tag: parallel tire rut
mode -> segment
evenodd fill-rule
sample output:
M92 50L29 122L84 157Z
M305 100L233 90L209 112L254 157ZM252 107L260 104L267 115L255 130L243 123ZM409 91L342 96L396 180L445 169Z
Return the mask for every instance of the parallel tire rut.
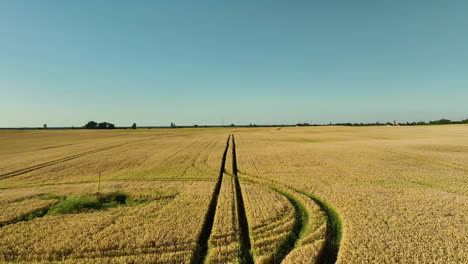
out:
M245 209L244 201L241 188L237 174L237 167L236 152L234 135L231 135L232 139L232 171L234 175L236 196L239 221L240 238L241 246L241 259L242 263L249 264L254 264L253 258L251 252L251 244L250 239L248 222Z
M218 200L219 195L222 183L225 164L228 149L229 145L230 135L227 140L224 152L222 157L220 169L218 179L215 186L212 196L202 227L200 234L197 241L197 246L194 252L190 264L203 264L207 254L208 250L208 242L212 231Z

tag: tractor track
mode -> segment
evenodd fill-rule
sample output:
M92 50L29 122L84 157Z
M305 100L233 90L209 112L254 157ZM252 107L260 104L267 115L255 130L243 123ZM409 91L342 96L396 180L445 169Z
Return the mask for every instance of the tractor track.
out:
M239 219L240 240L241 252L241 257L242 263L249 264L253 264L254 262L253 257L251 253L251 242L249 232L249 227L241 188L238 177L235 141L234 135L231 135L232 141L232 170L234 177L235 188L236 194L237 208L237 212Z
M227 153L229 147L230 135L227 140L224 152L222 158L219 173L218 179L215 186L212 196L202 227L200 234L197 240L197 246L194 251L190 263L193 264L203 264L205 260L208 250L208 242L212 232L218 199L223 179L224 172Z
M236 145L234 135L229 134L222 157L219 172L209 205L205 215L200 233L196 241L196 247L193 252L190 263L193 264L204 264L208 251L210 237L211 237L217 209L218 199L221 189L226 162L227 155L230 145L232 152L232 175L234 182L236 208L235 212L238 217L238 223L240 243L240 259L242 264L253 264L254 260L252 246L252 240L249 227L242 190L238 174L240 173L243 179L265 188L269 187L277 193L287 198L289 202L293 205L295 222L289 235L276 251L272 263L277 264L281 263L291 251L297 247L302 235L308 224L308 213L302 204L294 195L302 194L313 200L325 213L327 217L326 224L327 222L326 240L325 245L319 256L318 263L332 264L336 262L341 238L341 222L337 214L332 207L315 196L285 183L271 179L262 176L253 159L250 160L258 175L250 175L238 171L237 160ZM25 168L0 175L0 180L21 175L33 171L89 155L117 148L125 145L154 139L154 138L118 144L76 154ZM214 181L214 179L206 179L156 178L148 181ZM136 179L109 179L105 182L134 181ZM58 184L78 184L91 183L94 181L86 182L64 183ZM200 157L202 150L195 159L196 160ZM172 154L176 155L180 150Z
M306 229L309 221L309 216L303 204L290 193L284 191L275 187L271 187L272 190L283 196L290 202L294 209L294 217L295 221L290 233L279 246L275 251L273 255L272 264L280 264L287 256L290 252L296 248L298 243Z
M242 173L244 179L259 184L259 181L269 182L273 190L287 198L293 205L295 209L295 215L296 221L304 221L300 219L305 219L306 222L308 217L300 214L308 214L302 210L303 205L290 193L302 194L313 201L324 211L327 218L326 222L327 224L327 228L324 247L320 253L317 263L332 264L336 263L342 236L342 226L341 219L332 206L325 202L321 199L314 195L297 188L291 185L283 183L279 181L262 177L260 172L254 160L251 157L252 164L259 176L250 175ZM286 245L286 241L284 246L288 253L293 250L300 239L301 234L308 222L298 224L293 228L292 233L296 233L296 237L289 237L290 242L289 245L294 244L289 249ZM282 259L280 260L275 260L274 263L281 263ZM283 258L288 255L283 253ZM288 190L291 192L286 192L283 190Z
M330 264L336 263L337 259L342 236L342 225L340 217L330 205L314 195L296 188L293 186L277 181L259 176L250 175L243 173L243 178L246 180L252 181L258 184L258 181L264 181L268 182L272 185L272 189L276 191L284 196L283 188L289 190L293 193L301 194L312 200L324 211L327 218L326 222L327 228L325 240L325 245L319 256L317 263ZM290 202L295 206L296 210L299 209L291 198L295 198L291 194L291 197L287 197ZM283 189L278 189L279 185Z
M0 180L2 180L13 177L21 175L40 169L58 164L85 156L113 149L129 144L152 140L155 138L149 138L151 139L146 139L123 143L105 147L83 152L76 154L71 155L61 158L46 162L42 163L32 166L17 170L6 173L0 175Z
M115 145L107 147L101 148L72 155L62 158L43 163L39 164L29 167L14 171L0 175L0 180L6 179L12 177L17 176L33 171L43 168L58 164L64 162L82 157L84 156L93 154L112 149L119 147L126 144L118 144L120 145Z
M294 224L289 234L279 245L272 254L272 258L269 263L274 264L280 264L287 256L290 252L296 248L298 243L306 229L309 219L308 214L303 204L295 197L291 193L293 192L287 192L281 188L274 186L269 186L271 190L284 197L290 202L294 209ZM254 263L250 252L252 252L248 224L239 181L238 174L236 148L234 135L232 135L232 140L233 160L232 164L234 177L236 182L236 189L238 189L238 204L240 221L241 241L241 247L242 254L250 254L244 257L244 263ZM254 185L262 185L257 182L259 181L254 181ZM254 162L253 164L257 172L259 171Z

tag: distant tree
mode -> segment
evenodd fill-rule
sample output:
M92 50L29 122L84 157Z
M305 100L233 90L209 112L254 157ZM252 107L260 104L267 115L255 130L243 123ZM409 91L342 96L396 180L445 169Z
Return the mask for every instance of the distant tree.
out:
M97 128L98 129L107 129L108 125L108 123L106 122L101 122L103 123L98 123Z
M194 127L198 127L197 123L196 125L195 123Z
M445 119L439 119L441 120L430 121L429 124L451 124L452 122L451 120Z
M235 124L232 124L229 126L234 127L235 127Z
M310 126L310 124L305 122L303 123L299 123L295 125L297 126Z
M171 122L171 128L175 128L176 127L175 123Z
M43 129L47 129L47 124L43 124Z
M89 129L97 129L98 124L94 121L89 121L84 127L84 128Z
M137 126L136 123L132 123L134 124L130 127L133 129L136 129Z
M115 127L115 125L111 123L105 122L98 123L94 121L89 121L84 127L84 128L89 129L114 129ZM73 126L72 128L74 128Z
M464 119L466 120L462 120L461 123L466 124L468 124L468 119Z

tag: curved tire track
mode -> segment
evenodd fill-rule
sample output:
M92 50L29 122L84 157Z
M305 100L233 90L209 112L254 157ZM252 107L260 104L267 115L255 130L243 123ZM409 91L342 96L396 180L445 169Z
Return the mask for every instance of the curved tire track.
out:
M295 222L290 233L277 249L274 254L274 257L271 264L280 264L293 249L296 248L297 244L301 238L301 236L305 231L309 220L307 212L304 206L291 194L277 188L271 188L281 195L287 198L289 202L293 205L294 209L294 214Z
M248 175L244 173L244 175L250 178L254 178L272 183L274 185L289 189L295 192L306 196L310 199L314 201L325 213L327 217L327 223L326 240L325 245L323 249L319 255L318 263L331 264L336 263L337 259L342 236L342 225L341 220L339 216L332 206L325 202L321 199L314 195L284 183L271 179L269 179L259 176ZM254 167L257 172L261 175L254 161L251 160ZM296 199L292 197L294 196L288 197L286 196L290 202L295 203L290 198ZM290 251L296 247L293 246ZM276 190L277 192L280 190ZM298 238L300 238L300 234ZM237 166L236 171L237 173Z

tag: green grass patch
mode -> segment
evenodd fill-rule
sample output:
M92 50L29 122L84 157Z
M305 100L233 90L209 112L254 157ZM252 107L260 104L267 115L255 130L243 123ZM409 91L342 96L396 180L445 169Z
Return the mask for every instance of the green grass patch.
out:
M135 201L126 194L122 192L114 192L101 194L96 197L80 197L70 198L63 200L59 203L53 206L47 211L46 215L68 214L84 212L88 211L105 210L109 208L117 207L122 206L131 206L148 202L149 201L144 200L140 201Z
M45 200L57 200L62 201L66 199L66 196L56 195L51 194L47 194L43 196L38 199Z
M96 200L84 197L79 197L75 198L69 199L63 201L49 209L46 215L66 214L82 212L82 211L89 210L98 209L102 209L102 205Z

